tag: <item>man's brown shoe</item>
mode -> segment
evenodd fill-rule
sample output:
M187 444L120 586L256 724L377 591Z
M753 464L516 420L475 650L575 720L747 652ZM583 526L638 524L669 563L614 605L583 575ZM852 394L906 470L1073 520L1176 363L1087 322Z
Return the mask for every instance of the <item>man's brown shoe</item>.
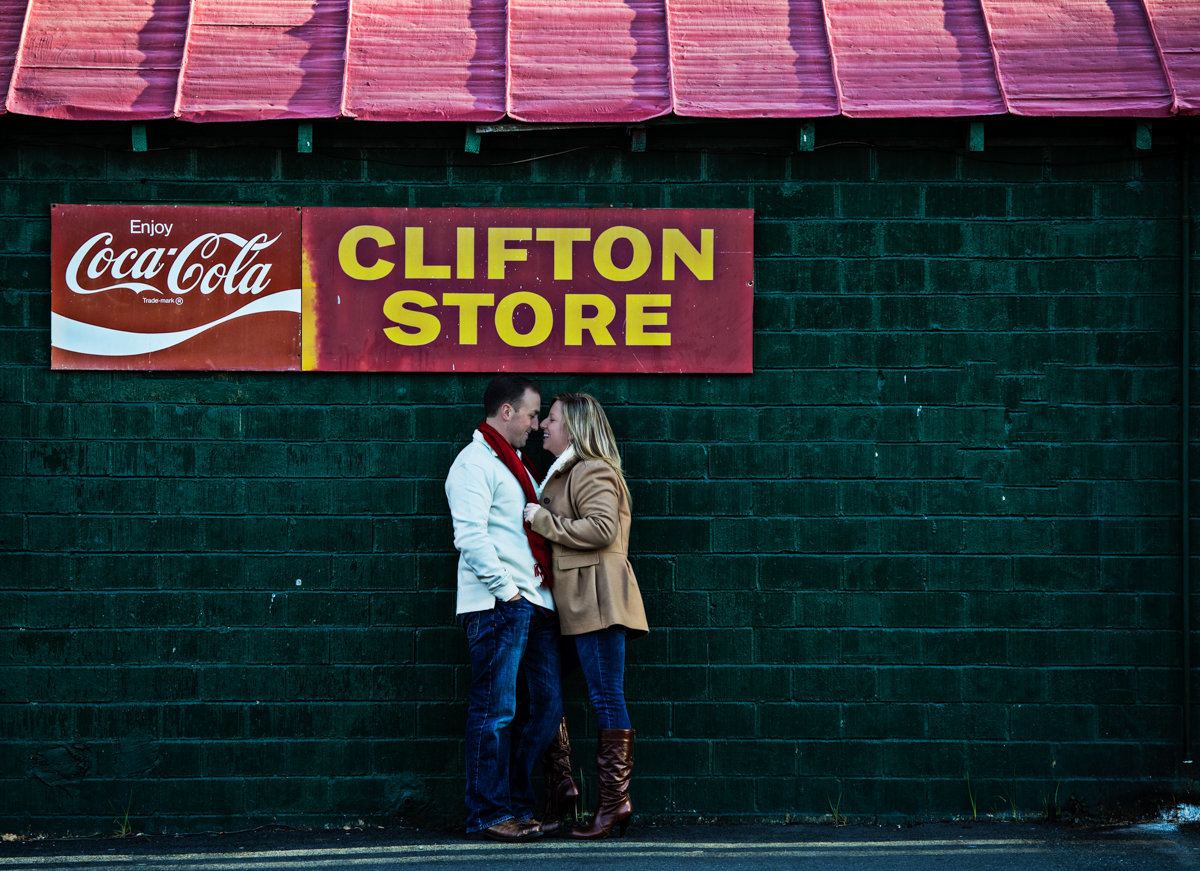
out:
M548 836L553 835L559 832L563 829L563 824L561 819L548 819L540 821L534 819L526 821L537 825L542 834Z
M528 840L542 836L540 825L535 821L528 821L506 820L490 827L483 829L481 833L486 839L505 842L514 842Z

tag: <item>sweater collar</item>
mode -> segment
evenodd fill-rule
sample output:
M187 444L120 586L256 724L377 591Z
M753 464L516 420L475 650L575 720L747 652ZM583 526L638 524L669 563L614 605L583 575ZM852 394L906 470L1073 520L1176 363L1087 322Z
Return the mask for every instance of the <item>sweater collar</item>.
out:
M499 457L499 455L493 446L489 444L483 433L477 427L472 434L472 440L481 444L494 456ZM523 458L524 454L522 450L514 448L518 456Z

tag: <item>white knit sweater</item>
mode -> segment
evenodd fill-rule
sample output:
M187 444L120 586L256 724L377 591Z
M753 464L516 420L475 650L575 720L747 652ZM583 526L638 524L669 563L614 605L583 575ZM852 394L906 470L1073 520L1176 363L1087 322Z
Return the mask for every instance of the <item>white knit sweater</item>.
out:
M453 522L455 546L459 551L456 613L494 609L497 600L506 601L519 594L534 604L554 610L551 592L540 585L534 573L534 560L523 526L523 512L526 502L522 487L479 432L475 431L471 442L458 454L447 475L445 489Z

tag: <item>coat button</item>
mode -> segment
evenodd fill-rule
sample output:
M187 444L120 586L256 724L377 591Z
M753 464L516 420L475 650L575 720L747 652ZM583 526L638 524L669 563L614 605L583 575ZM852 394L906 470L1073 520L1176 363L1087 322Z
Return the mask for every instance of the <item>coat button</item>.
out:
M550 497L544 497L543 500L543 504L550 504L552 500L551 499Z

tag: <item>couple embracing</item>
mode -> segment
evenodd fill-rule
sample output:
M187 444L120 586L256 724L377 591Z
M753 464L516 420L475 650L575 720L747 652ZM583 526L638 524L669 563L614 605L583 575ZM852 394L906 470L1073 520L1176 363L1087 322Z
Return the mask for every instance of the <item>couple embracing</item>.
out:
M465 745L467 832L500 841L521 841L559 832L578 790L571 778L570 747L563 710L561 682L564 662L579 663L599 725L597 755L599 803L589 827L571 832L578 838L602 838L616 829L623 834L633 812L629 796L634 734L625 705L623 679L626 640L645 634L648 628L639 589L627 556L631 504L612 430L600 404L586 393L556 396L541 424L545 449L557 457L543 479L521 450L538 425L542 399L537 384L520 375L504 374L493 379L484 394L484 419L452 465L445 483L458 555L457 613L466 634L471 670ZM540 820L535 817L532 773L542 758L546 777L546 805Z

